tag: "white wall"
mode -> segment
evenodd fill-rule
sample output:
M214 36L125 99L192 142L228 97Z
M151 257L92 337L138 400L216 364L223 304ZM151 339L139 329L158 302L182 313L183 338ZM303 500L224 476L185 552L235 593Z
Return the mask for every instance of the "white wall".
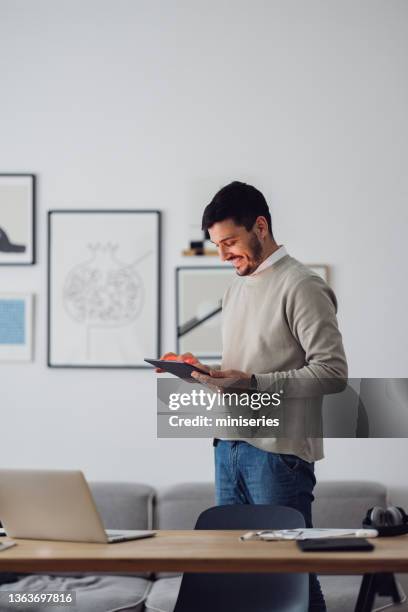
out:
M170 351L175 345L174 312L174 267L183 263L180 254L188 239L189 225L199 222L201 210L221 184L234 179L249 180L263 190L271 204L276 236L301 261L330 263L340 306L339 317L353 377L408 376L406 263L408 122L407 117L408 3L404 0L229 0L160 0L0 0L0 172L28 171L38 174L38 265L25 268L0 268L0 291L32 291L37 295L35 361L29 365L0 365L1 442L0 462L10 466L81 467L90 479L132 479L160 485L166 482L212 478L212 449L208 440L155 440L155 377L144 371L53 370L46 367L46 210L61 207L126 207L159 208L164 211L163 348ZM403 465L408 461L407 440L327 440L326 459L317 466L320 479L374 479L389 484L397 502L408 503Z

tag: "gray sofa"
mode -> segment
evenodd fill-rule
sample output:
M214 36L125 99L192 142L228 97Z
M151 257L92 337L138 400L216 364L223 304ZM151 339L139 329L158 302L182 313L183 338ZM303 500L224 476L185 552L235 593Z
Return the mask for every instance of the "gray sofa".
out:
M192 529L198 516L205 509L214 505L214 486L207 483L180 484L158 491L147 485L128 483L97 482L91 484L92 492L107 529ZM76 591L77 603L75 610L82 612L171 612L176 602L181 576L161 573L157 575L88 575L78 574L22 576L18 582L0 586L0 590L37 590L46 591L64 589ZM331 527L354 528L361 527L362 518L368 508L377 505L384 506L387 502L387 492L384 486L378 483L333 481L319 483L315 490L315 501L313 505L313 518L315 527ZM320 576L329 612L353 612L361 578L357 576ZM46 612L42 607L30 607L31 612ZM72 608L63 607L60 612L66 612ZM53 606L54 612L59 612L59 606ZM388 603L388 600L379 599L379 603ZM1 606L2 612L9 609Z

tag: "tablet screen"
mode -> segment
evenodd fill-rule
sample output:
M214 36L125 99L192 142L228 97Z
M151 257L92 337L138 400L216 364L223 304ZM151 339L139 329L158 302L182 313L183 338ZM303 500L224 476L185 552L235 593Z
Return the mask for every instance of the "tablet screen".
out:
M208 374L208 373L196 366L185 362L179 361L162 360L148 359L147 358L143 360L152 365L176 376L183 379L193 380L194 382L195 379L191 377L191 373L195 370L204 374Z

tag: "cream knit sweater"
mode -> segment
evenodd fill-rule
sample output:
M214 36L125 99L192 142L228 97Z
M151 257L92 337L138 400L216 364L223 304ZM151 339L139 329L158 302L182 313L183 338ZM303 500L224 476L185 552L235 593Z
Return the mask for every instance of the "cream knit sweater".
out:
M347 380L347 363L336 318L337 302L334 293L319 276L290 256L286 255L258 274L235 278L223 299L223 338L222 369L236 369L256 376L259 391L273 391L283 388L286 396L296 396L296 390L304 379L325 386L324 393L338 392L343 389ZM324 457L322 438L296 437L255 438L245 440L260 449L272 452L294 454L310 462ZM310 409L320 409L322 400L314 398Z

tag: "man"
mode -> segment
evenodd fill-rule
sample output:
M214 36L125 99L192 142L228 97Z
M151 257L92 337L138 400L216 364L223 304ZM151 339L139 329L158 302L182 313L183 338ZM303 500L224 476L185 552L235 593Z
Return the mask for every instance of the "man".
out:
M192 374L199 381L222 390L232 386L267 391L279 387L279 381L327 380L339 382L331 391L343 390L347 379L347 365L336 317L337 302L333 292L321 278L287 254L286 249L275 242L269 209L264 196L255 187L239 182L233 182L220 190L205 209L202 222L202 230L208 230L211 240L217 247L221 260L231 262L238 275L226 292L223 301L223 347L221 370L207 368L208 374ZM311 507L315 483L314 462L323 458L322 438L284 438L214 440L215 450L216 497L218 504L279 504L293 507L303 514L307 528L312 526ZM316 574L310 574L310 612L327 610ZM193 355L182 355L186 361L197 362Z

